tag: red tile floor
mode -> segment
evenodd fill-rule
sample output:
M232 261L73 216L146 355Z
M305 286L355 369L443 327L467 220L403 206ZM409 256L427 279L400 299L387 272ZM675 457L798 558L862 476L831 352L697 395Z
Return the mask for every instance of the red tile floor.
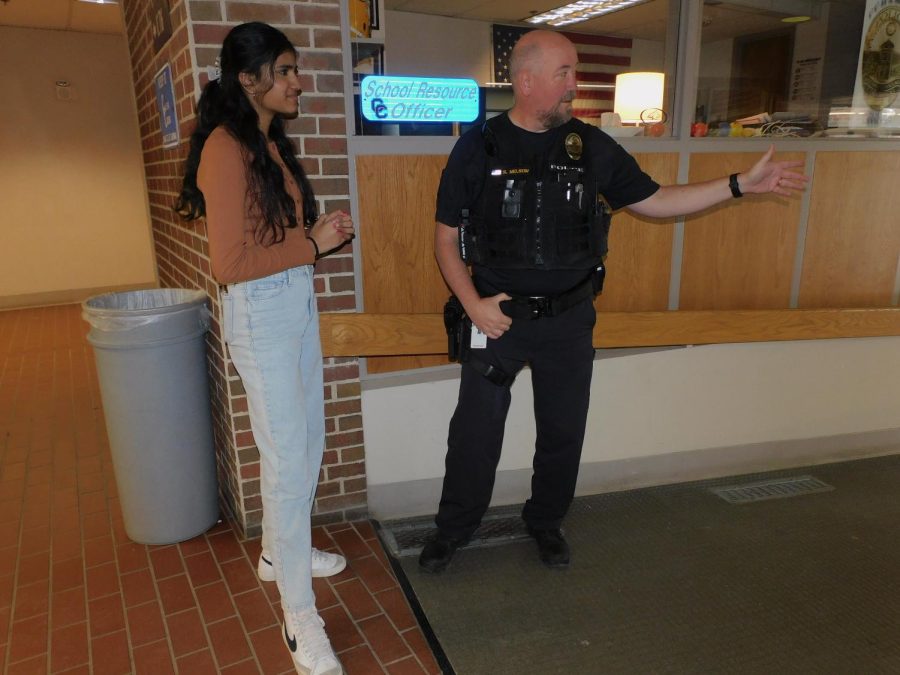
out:
M280 638L277 593L272 583L263 584L254 576L260 541L243 539L229 522L222 522L204 535L176 545L148 546L131 543L125 535L106 435L92 355L78 305L0 312L0 672L13 673L291 673L293 665ZM329 635L348 674L440 673L437 665L368 521L315 528L314 545L345 554L348 568L335 578L314 580L318 605Z

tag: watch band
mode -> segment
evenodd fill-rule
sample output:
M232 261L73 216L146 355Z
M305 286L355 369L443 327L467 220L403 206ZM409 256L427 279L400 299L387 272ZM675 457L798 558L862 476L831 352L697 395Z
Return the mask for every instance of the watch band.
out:
M738 173L732 173L729 178L729 187L734 198L741 198L743 194L740 189L738 182Z

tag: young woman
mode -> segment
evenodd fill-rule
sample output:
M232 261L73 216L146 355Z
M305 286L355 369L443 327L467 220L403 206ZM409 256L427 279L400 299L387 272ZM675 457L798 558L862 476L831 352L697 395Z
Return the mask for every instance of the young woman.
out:
M316 610L311 577L340 573L346 562L341 556L312 549L310 517L324 448L325 439L322 360L312 266L317 258L340 247L354 235L354 226L348 215L338 211L319 217L311 186L284 131L283 118L297 117L301 90L295 49L283 33L265 24L253 22L234 27L224 39L218 69L200 97L198 125L191 139L183 187L175 207L187 220L206 216L212 274L224 288L221 299L225 338L233 362L246 390L251 426L260 455L263 510L263 550L258 569L261 579L277 581L284 617L283 636L299 672L308 675L332 675L343 673Z

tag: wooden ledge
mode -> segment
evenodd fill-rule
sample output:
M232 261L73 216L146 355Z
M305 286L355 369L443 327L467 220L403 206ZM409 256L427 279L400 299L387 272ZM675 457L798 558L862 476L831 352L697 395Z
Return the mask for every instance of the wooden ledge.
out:
M752 342L890 336L900 335L900 308L873 308L867 309L692 311L646 312L599 312L594 333L594 347L612 348ZM323 353L327 356L387 356L437 354L446 353L447 341L441 314L322 313L320 318Z

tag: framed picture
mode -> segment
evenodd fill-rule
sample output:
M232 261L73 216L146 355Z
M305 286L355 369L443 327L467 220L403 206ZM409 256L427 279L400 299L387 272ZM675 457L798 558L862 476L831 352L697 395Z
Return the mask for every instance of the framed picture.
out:
M380 75L384 73L384 46L380 43L362 43L357 42L351 43L352 51L353 81L354 86L358 87L362 79L369 75Z
M163 46L169 39L172 35L172 27L170 13L169 0L152 0L147 4L149 16L149 20L153 42L154 53L158 53Z
M369 24L372 31L380 30L379 5L379 0L368 0L369 6Z
M371 0L349 0L350 20L350 32L352 38L371 38Z

